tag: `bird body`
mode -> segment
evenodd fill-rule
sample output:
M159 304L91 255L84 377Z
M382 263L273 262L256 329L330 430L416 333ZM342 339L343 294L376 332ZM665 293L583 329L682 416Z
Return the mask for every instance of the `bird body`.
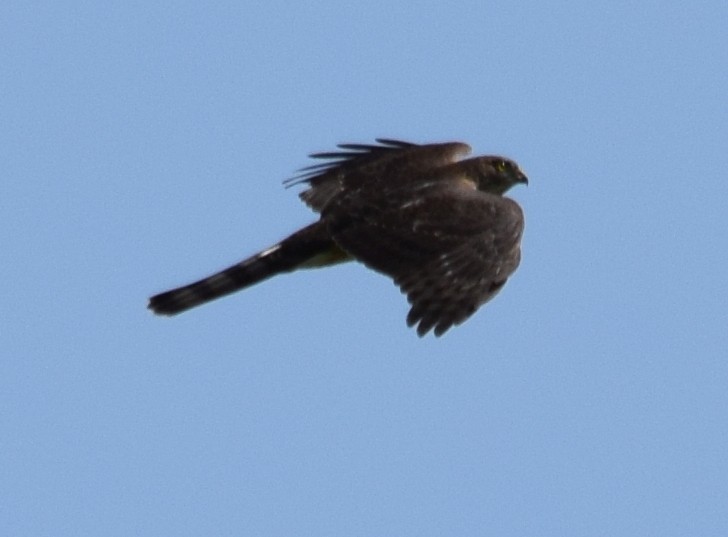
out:
M478 308L498 293L520 262L520 242L524 225L523 213L517 203L502 195L513 185L528 181L514 162L502 157L491 156L457 160L471 150L468 145L457 142L418 145L394 140L378 139L378 145L342 144L337 152L317 153L310 156L327 161L303 169L301 175L287 181L288 185L302 183L309 185L300 195L301 199L320 215L320 219L298 231L272 247L205 279L152 297L148 306L157 314L172 315L252 285L277 274L304 268L320 267L354 259L377 271L389 275L407 296L412 307L407 318L408 326L416 325L420 337L433 329L437 336L471 316Z

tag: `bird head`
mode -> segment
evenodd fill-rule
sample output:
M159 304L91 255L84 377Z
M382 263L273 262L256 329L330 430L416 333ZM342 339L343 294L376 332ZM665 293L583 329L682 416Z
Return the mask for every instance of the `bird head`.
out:
M478 184L478 190L500 195L504 193L513 186L517 184L528 184L528 178L520 169L516 163L511 160L504 157L496 156L486 156L473 159L475 166L474 166Z

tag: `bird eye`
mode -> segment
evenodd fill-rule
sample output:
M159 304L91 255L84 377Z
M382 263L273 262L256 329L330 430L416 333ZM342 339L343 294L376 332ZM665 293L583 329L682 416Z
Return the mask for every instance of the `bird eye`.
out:
M507 165L505 161L501 160L500 160L496 162L496 167L497 171L502 173L506 171L508 166Z

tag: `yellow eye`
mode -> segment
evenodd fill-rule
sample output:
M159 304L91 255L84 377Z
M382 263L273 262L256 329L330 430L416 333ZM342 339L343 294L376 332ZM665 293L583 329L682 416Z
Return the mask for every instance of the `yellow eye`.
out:
M507 167L507 165L505 161L504 161L501 160L496 163L496 168L498 172L502 173L506 171Z

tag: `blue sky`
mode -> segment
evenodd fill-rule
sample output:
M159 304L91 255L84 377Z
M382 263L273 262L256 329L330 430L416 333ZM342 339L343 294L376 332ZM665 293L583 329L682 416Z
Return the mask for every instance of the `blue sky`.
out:
M474 536L719 535L728 533L728 237L725 214L728 209L728 5L724 2L375 2L290 3L5 2L0 10L0 291L0 534L17 536L144 535ZM357 264L287 275L175 318L156 318L145 309L147 296L213 272L277 241L315 217L281 182L307 163L306 155L345 142L367 142L379 136L422 142L465 140L479 153L501 153L516 159L529 174L530 186L512 190L527 216L522 266L495 301L441 339L419 338L404 325L408 304L389 280Z

